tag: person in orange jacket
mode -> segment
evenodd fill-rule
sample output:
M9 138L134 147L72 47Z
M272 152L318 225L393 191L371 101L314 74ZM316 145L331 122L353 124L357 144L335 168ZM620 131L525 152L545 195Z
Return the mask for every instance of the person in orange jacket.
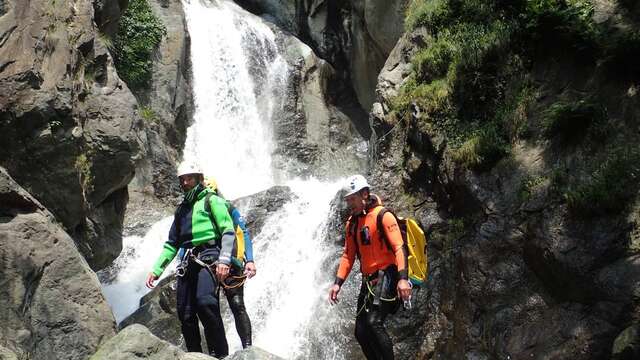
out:
M407 255L398 223L391 212L385 213L382 219L383 229L377 229L377 215L383 207L378 196L370 193L370 187L363 175L355 175L350 178L345 188L345 200L351 211L351 215L347 221L344 251L341 258L334 285L330 288L329 301L333 304L337 303L341 287L352 268L357 254L360 262L363 281L358 299L355 329L355 336L367 359L394 359L393 344L384 326L384 321L387 315L396 311L399 305L398 297L405 301L411 297L411 287L408 281ZM382 231L386 233L386 242L382 236Z

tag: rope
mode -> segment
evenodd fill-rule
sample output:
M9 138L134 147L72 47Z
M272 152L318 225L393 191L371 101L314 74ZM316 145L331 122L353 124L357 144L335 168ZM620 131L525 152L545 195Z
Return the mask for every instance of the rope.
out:
M219 282L219 286L221 286L225 289L234 289L243 286L246 281L247 275L234 276L228 276L227 279L236 279L234 280L241 279L238 283L232 285L228 285L223 281ZM213 264L209 265L205 263L192 254L191 253L191 258L199 265L207 269L211 276L215 279L215 270L212 270L212 267L214 267L219 263L215 262Z

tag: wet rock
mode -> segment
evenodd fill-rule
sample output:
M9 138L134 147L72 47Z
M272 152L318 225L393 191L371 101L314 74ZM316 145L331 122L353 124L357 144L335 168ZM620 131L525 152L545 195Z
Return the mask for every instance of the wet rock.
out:
M98 279L78 251L73 241L55 221L53 215L16 183L4 169L0 168L0 273L3 285L0 291L0 306L2 310L2 341L5 348L0 348L1 358L66 359L82 359L93 353L104 338L115 334L115 323L111 311L102 294Z
M237 199L232 201L244 216L247 226L252 234L257 234L261 231L267 216L272 213L279 210L286 203L293 199L295 195L288 186L274 186L264 191L248 196Z
M140 307L132 314L117 325L121 330L133 324L143 324L156 336L164 340L172 343L178 345L182 344L181 326L176 311L177 301L175 288L177 281L174 276L168 276L158 283L154 289L143 297L140 301Z
M375 99L375 91L378 75L388 55L403 32L404 14L408 1L404 0L383 1L367 0L338 1L332 0L317 0L305 2L295 2L275 0L260 1L250 0L243 0L237 2L255 14L268 14L278 26L292 33L313 48L321 58L325 59L340 73L339 78L348 81L355 92L359 105L368 112Z
M280 357L279 357L257 347L254 346L247 349L242 350L235 353L230 356L230 360L284 360Z
M5 2L8 9L0 28L3 45L0 49L0 105L0 162L14 178L51 211L73 237L82 253L95 270L107 265L120 252L123 209L126 202L126 188L134 173L134 163L145 135L136 112L137 101L116 74L111 56L99 37L94 22L94 11L92 1L84 0L73 4L41 0L30 2L12 1Z
M332 85L336 80L335 69L327 62L319 58L313 50L296 38L273 27L277 37L276 41L289 66L290 71L286 85L286 99L283 107L284 113L274 125L275 135L278 145L276 162L289 173L329 178L358 172L366 166L366 139L370 131L364 125L365 115L360 111L339 106L332 93Z

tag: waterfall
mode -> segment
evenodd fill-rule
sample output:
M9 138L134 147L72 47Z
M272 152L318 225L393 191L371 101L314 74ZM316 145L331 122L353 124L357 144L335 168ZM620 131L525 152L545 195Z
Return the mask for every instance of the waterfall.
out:
M198 164L207 176L214 176L224 196L230 199L259 192L277 184L288 185L296 196L281 209L268 216L260 233L253 235L255 256L259 274L245 284L245 303L252 322L254 344L272 353L287 358L347 358L346 343L356 341L351 338L355 308L353 298L334 309L329 308L327 297L337 262L335 239L326 240L326 225L331 203L343 180L298 179L275 171L271 156L274 146L272 123L281 113L289 69L287 63L278 51L273 31L259 18L246 12L231 1L217 1L183 0L191 41L195 111L193 125L188 129L183 161ZM145 294L144 280L153 262L160 252L172 219L168 217L155 224L144 237L128 237L124 239L124 250L115 263L117 276L103 287L117 320L121 320L137 308L140 297ZM227 313L225 324L231 351L240 350L240 343L231 319ZM342 295L343 299L356 296L350 290ZM164 276L175 266L170 265Z

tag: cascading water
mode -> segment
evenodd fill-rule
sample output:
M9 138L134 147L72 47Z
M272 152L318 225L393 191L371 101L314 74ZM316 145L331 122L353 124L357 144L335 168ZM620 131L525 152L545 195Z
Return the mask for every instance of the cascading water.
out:
M254 234L254 251L259 274L245 284L245 303L252 321L254 344L274 354L288 358L340 359L350 357L344 347L348 340L343 330L353 325L354 306L352 300L331 311L326 298L335 267L336 245L323 239L326 235L326 221L330 212L330 203L341 185L340 179L329 181L289 179L287 175L275 172L272 165L273 139L271 125L282 104L288 73L288 64L279 54L273 31L260 19L246 12L230 1L184 1L191 41L195 104L194 124L188 129L183 161L199 165L206 174L215 177L224 195L231 199L258 192L278 183L287 184L295 195L282 209L268 216L260 234ZM121 320L137 308L139 299L146 291L144 280L166 237L171 221L171 216L155 224L145 237L125 237L123 252L114 265L119 271L116 278L103 286L117 320ZM241 348L232 321L227 314L225 323L232 352ZM343 298L355 296L343 293Z

